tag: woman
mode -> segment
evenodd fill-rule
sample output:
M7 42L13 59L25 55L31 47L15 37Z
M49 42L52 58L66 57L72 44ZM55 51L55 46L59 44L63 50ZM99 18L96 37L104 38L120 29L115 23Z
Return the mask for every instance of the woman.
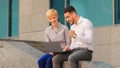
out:
M49 9L46 13L46 15L48 19L48 21L49 21L51 25L47 28L46 27L45 34L45 40L46 42L50 42L55 41L60 42L61 46L63 49L63 50L67 50L68 46L69 48L70 42L70 38L68 36L68 31L69 31L67 26L60 24L60 22L58 22L58 14L56 10L54 9ZM52 68L52 57L56 54L52 52L50 53L48 53L44 55L41 57L40 58L38 61L38 64L39 68Z

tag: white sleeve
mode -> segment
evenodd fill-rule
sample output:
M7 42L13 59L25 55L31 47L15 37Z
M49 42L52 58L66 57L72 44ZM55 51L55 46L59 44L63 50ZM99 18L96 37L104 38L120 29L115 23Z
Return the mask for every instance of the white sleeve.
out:
M79 35L77 35L77 37L81 42L89 44L93 43L93 25L92 24L88 19L87 22L83 25L84 29L84 35L83 36Z
M93 30L91 29L85 29L85 33L84 36L78 35L77 36L77 37L81 42L89 44L93 43Z

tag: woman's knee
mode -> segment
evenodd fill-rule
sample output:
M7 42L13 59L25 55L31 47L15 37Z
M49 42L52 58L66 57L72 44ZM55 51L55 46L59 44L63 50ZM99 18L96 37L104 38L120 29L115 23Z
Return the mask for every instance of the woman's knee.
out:
M47 59L47 63L52 63L52 57L50 57Z
M38 60L38 64L41 64L45 62L42 58L39 58Z
M45 63L48 58L53 57L49 54L46 54L44 55L38 59L38 63L40 64L41 63Z

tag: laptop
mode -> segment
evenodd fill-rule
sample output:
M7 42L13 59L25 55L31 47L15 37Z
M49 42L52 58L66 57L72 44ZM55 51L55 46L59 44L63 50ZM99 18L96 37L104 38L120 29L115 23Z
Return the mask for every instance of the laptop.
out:
M47 53L52 52L64 52L60 44L60 42L42 42L42 46L43 45L45 50L43 51Z

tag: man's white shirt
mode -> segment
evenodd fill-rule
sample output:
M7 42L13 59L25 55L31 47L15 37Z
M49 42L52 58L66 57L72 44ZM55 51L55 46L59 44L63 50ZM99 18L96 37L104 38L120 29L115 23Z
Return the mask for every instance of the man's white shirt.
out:
M93 25L91 21L85 18L81 17L80 17L77 23L78 24L74 24L71 26L71 30L74 30L76 34L76 37L74 38L72 38L71 44L70 48L72 49L80 47L83 48L87 48L91 50L93 50L94 46L93 41Z

